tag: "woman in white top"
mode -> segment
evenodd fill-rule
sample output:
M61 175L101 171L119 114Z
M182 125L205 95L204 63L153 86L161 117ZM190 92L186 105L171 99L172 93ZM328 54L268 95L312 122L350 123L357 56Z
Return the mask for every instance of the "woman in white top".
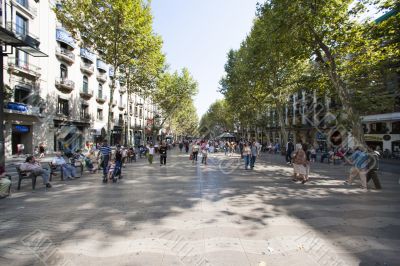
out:
M151 163L152 165L154 156L155 152L155 149L152 144L151 144L149 148L148 149L148 159L150 165Z

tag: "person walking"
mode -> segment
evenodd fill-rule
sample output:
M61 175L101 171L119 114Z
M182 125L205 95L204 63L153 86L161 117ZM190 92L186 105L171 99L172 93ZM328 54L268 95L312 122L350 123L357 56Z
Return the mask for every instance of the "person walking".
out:
M208 144L202 148L202 163L201 161L202 165L204 163L206 166L207 162L208 148Z
M362 151L360 147L356 147L355 151L350 158L349 161L353 166L351 167L348 179L345 182L346 185L351 185L353 181L354 177L359 176L361 183L361 188L366 189L367 189L367 177L366 177L368 170L368 166L369 160L368 155L366 152Z
M179 147L180 153L182 153L183 147L184 145L182 141L179 142Z
M198 155L200 147L198 143L196 141L192 146L192 164L193 164L198 161Z
M45 145L42 143L40 143L39 146L39 159L41 159L45 157Z
M251 154L251 150L248 144L246 143L244 143L243 146L243 155L245 162L245 170L248 170L249 164L250 166Z
M123 160L124 156L123 151L121 145L118 144L117 147L115 154L115 166L113 174L113 182L116 182L116 177L117 175L120 180L122 177L122 172Z
M301 144L296 144L295 157L294 155L293 162L294 176L293 181L297 181L301 180L304 185L307 181L306 177L307 175L307 161L306 154L303 149Z
M167 148L168 149L166 144L164 143L166 142L162 142L161 146L159 147L160 161L160 166L165 165L166 165L167 152Z
M107 181L107 171L108 163L111 157L111 148L108 144L106 140L104 140L102 145L99 149L99 154L98 152L97 161L101 155L101 164L100 164L103 170L103 182L106 183Z
M153 163L154 153L155 155L155 150L152 144L151 144L148 150L148 160L149 164L152 164Z
M286 163L290 165L292 164L292 154L294 150L294 145L291 139L290 138L286 145Z
M256 159L258 155L259 150L256 142L253 142L251 146L250 147L251 152L250 169L253 169L255 164Z
M185 140L184 145L186 154L187 153L189 152L189 144L188 140Z

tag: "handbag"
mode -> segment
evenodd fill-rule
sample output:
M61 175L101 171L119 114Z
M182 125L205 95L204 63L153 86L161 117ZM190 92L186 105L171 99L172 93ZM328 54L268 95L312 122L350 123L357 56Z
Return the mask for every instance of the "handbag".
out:
M190 154L189 159L189 160L193 160L193 154Z

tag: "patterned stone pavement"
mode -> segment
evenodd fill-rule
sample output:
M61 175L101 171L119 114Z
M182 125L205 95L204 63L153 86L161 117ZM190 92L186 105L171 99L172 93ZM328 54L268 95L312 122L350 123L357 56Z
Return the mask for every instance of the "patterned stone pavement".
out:
M11 198L0 200L0 265L400 265L399 249L400 245L400 193L399 176L395 173L383 173L381 178L384 189L364 191L356 186L344 186L343 181L349 166L337 166L317 163L313 165L311 177L312 181L304 185L290 181L291 169L281 163L283 157L263 154L253 171L245 171L240 158L217 154L210 156L208 165L192 164L187 155L174 152L168 158L168 166L150 165L143 159L124 168L124 178L117 184L102 184L99 176L86 174L82 178L66 182L54 181L52 189L46 191L40 184L34 193L30 189L30 181L25 181L20 192L14 192Z

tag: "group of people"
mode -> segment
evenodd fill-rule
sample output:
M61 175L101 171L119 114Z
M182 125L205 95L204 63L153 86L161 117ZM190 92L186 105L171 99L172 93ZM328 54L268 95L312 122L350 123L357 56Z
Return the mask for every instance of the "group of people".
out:
M380 189L381 185L377 173L379 163L380 153L377 151L371 151L361 146L356 146L354 151L351 149L346 150L342 147L331 148L328 155L322 154L321 157L321 163L327 156L329 160L342 160L351 165L349 176L345 183L347 185L351 185L355 177L359 177L361 182L361 188L367 189L367 184L370 179L372 179L376 189ZM310 164L316 161L316 149L312 145L297 143L295 146L290 139L286 146L286 160L288 165L293 165L293 181L300 181L304 184L309 180Z

